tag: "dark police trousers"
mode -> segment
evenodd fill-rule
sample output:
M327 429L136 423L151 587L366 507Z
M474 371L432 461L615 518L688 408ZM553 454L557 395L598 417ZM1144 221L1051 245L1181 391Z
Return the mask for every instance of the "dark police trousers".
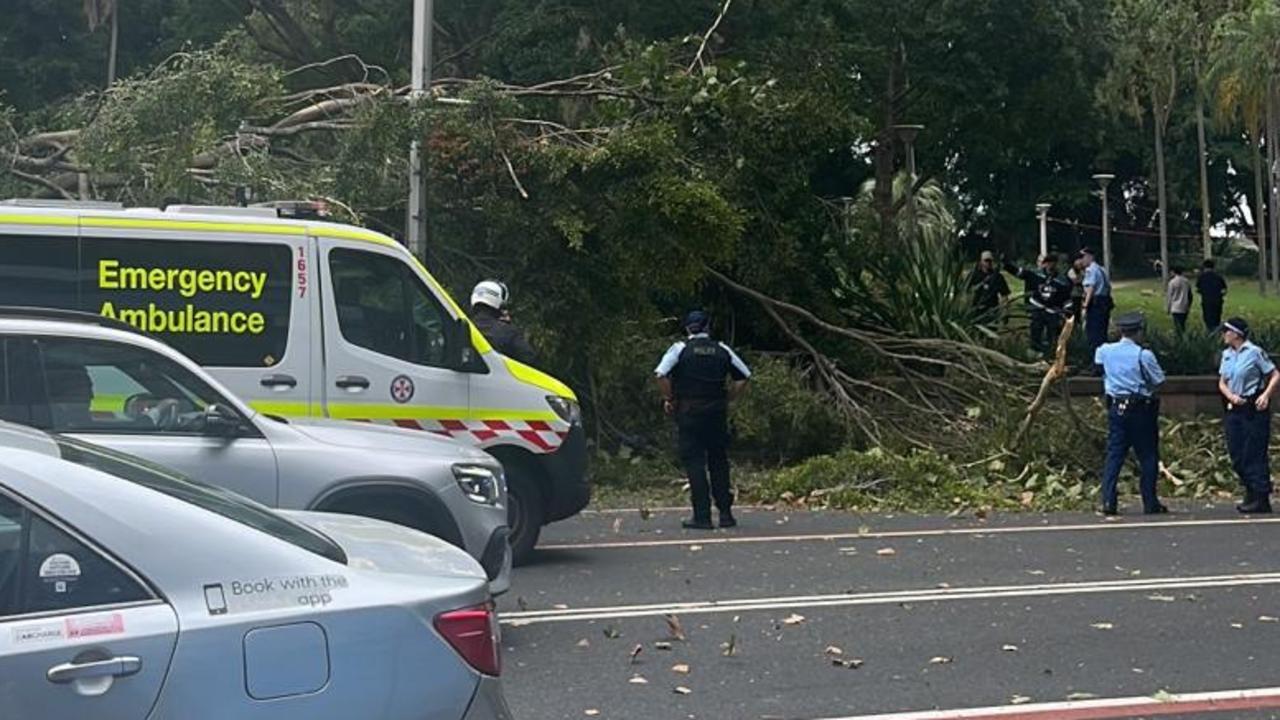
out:
M1140 466L1140 487L1144 509L1151 512L1159 503L1156 491L1159 459L1158 401L1152 400L1146 402L1132 401L1122 414L1115 401L1108 401L1109 432L1106 457L1102 482L1102 498L1105 505L1114 507L1117 503L1117 482L1121 469L1130 449L1134 451Z
M1223 304L1221 301L1213 302L1214 301L1205 302L1202 298L1202 313L1206 328L1210 332L1216 332L1220 329L1223 311Z
M1049 352L1056 348L1058 337L1061 332L1064 321L1062 316L1044 309L1032 307L1030 311L1030 337L1032 348L1042 352Z
M1085 320L1086 339L1091 352L1107 342L1111 312L1114 305L1110 296L1099 296L1092 299Z
M1272 492L1268 454L1268 447L1271 429L1271 413L1257 410L1251 401L1246 405L1229 409L1224 417L1224 426L1228 449L1233 468L1250 494L1265 498Z
M721 515L730 514L733 500L730 484L730 467L728 457L729 434L726 403L716 403L711 407L680 408L676 414L679 456L689 479L694 520L710 520L712 498Z

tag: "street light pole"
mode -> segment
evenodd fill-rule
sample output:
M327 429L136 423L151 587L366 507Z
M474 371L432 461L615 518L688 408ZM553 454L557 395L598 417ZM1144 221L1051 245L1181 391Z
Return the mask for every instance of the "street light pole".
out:
M1038 215L1040 230L1040 237L1039 252L1041 258L1048 254L1047 221L1047 213L1051 206L1049 203L1036 203L1036 208Z
M432 61L433 0L414 0L412 64L412 78L409 98L411 107L416 108L424 97L428 98L431 81ZM408 248L415 257L425 259L427 235L427 185L421 140L413 140L410 151L410 188L407 223Z
M1110 229L1108 195L1107 189L1111 181L1116 177L1112 174L1100 173L1092 175L1099 185L1102 207L1103 265L1108 271L1112 271L1112 251Z
M920 132L924 129L924 125L912 124L893 125L893 129L905 146L908 177L906 203L908 211L909 227L908 236L914 240L917 236L918 226L915 197L915 186L917 179L917 170L914 143Z

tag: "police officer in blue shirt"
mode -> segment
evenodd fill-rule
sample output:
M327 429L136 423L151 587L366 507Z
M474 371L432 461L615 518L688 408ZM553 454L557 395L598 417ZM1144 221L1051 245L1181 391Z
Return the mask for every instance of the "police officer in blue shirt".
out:
M674 343L663 356L655 371L667 414L674 416L677 425L679 456L689 478L693 517L681 523L687 529L711 529L711 499L715 500L721 529L737 525L732 513L733 496L730 483L728 410L729 403L743 391L751 375L749 368L728 346L709 337L710 318L704 311L689 312L684 323L688 339Z
M1090 349L1095 351L1106 342L1113 306L1111 282L1108 271L1096 262L1093 251L1087 247L1078 252L1084 269L1083 280L1084 295L1082 303L1085 316L1085 324L1086 336Z
M1139 344L1145 327L1145 321L1141 313L1128 313L1117 318L1117 325L1121 338L1116 342L1104 344L1095 352L1095 363L1103 368L1104 388L1108 403L1109 434L1106 458L1102 480L1103 514L1118 515L1117 479L1130 449L1136 454L1140 467L1140 486L1145 514L1159 514L1169 512L1159 501L1156 488L1159 462L1159 402L1155 391L1165 382L1165 375L1154 354Z
M1245 488L1244 501L1236 507L1240 513L1271 513L1269 498L1272 490L1268 457L1268 449L1271 427L1270 400L1280 382L1280 373L1265 351L1249 340L1249 326L1244 319L1236 317L1227 320L1221 327L1225 348L1220 365L1219 390L1227 403L1224 427L1227 444L1233 467Z

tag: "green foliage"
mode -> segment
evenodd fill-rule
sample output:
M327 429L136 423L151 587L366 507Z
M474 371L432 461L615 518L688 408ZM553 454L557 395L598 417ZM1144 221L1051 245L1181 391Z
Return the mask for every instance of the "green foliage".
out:
M936 182L924 183L911 203L906 201L912 180L903 173L895 179L893 201L902 204L904 209L888 247L879 242L879 219L872 206L873 182L865 183L857 201L848 209L839 242L831 255L839 283L835 293L845 317L862 326L919 336L969 340L977 318L973 310L964 263L955 239L956 223L946 194Z
M182 198L207 196L201 189L199 170L210 170L232 154L219 145L235 132L257 103L280 92L279 73L271 67L243 62L221 45L211 50L177 55L151 75L120 82L111 89L82 133L79 152L81 159L102 174L118 174L127 178L127 189L121 195L137 203L155 203L170 195Z
M750 389L733 408L736 455L761 463L784 465L815 455L832 452L848 442L850 433L827 396L812 387L812 381L803 369L784 359L762 357L752 361L753 376Z

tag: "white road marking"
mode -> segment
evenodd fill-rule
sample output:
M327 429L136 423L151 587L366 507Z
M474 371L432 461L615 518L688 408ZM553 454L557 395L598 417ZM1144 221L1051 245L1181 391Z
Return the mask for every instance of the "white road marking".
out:
M574 622L659 616L667 614L713 614L752 611L892 604L906 602L930 602L1112 593L1220 588L1246 586L1280 585L1280 572L1267 573L1101 581L910 590L702 601L509 612L501 614L501 624L516 626L557 622Z
M746 544L812 542L826 542L868 539L919 538L932 537L1114 531L1231 526L1242 527L1280 523L1280 517L1136 522L1099 522L1086 524L955 528L866 532L821 533L763 536L713 535L673 539L569 543L540 545L539 550L590 550Z
M990 718L1018 718L1022 720L1091 720L1140 716L1156 716L1263 709L1280 707L1280 687L1194 693L1167 694L1159 697L1136 697L1099 699L947 710L938 710L826 718L822 720L986 720Z

